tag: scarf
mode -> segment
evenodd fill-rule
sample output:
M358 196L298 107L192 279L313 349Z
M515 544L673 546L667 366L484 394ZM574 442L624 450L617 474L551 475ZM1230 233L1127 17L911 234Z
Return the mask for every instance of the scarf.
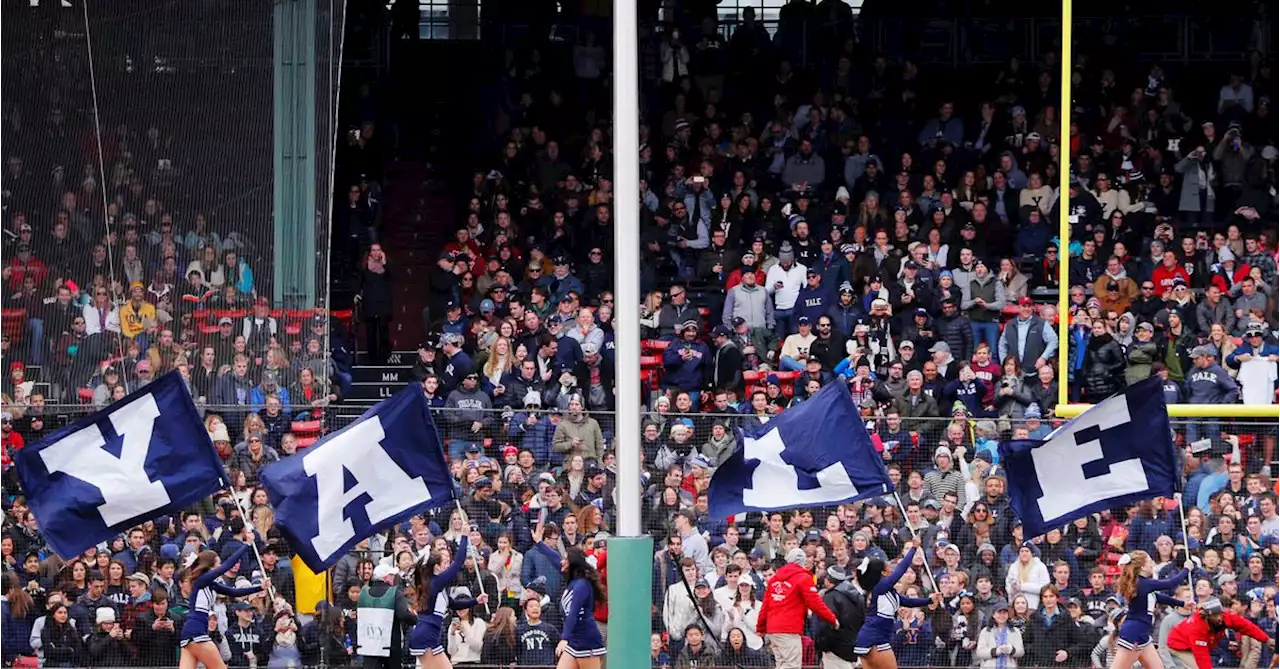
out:
M1008 635L1009 629L1007 625L999 626L994 628L995 644L997 647L1008 643ZM1007 667L1008 655L999 655L996 659L996 669L1004 669Z

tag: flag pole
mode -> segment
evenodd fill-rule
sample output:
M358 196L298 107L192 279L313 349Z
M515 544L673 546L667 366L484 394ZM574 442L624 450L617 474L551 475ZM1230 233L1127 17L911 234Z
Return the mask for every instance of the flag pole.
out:
M240 499L236 494L232 486L228 486L226 490L230 494L242 516L247 528L249 528L253 536L253 540L249 544L260 570L264 569L261 556L257 543L257 529L253 525L251 517L246 511ZM268 589L273 605L276 594L273 583ZM263 578L269 579L264 570L263 572ZM265 541L265 534L262 539Z
M919 537L915 528L910 526L907 516L905 506L896 489L893 494L900 510L901 510L904 522L910 530L914 541L920 547L922 551L926 549L920 544ZM929 557L926 552L924 561L924 565L926 573L931 581L934 592L939 592L938 584L932 572L929 562Z
M479 565L478 558L473 564L475 573L480 591L480 595L484 593L484 584ZM462 515L464 520L469 520L467 513L462 507L460 499L455 497L455 504L457 509ZM487 600L483 605L485 609L486 615L492 615ZM458 556L458 559L465 560L467 556Z
M1174 498L1177 504L1179 512L1183 538L1184 552L1188 561L1191 556L1185 509L1182 491L1174 492ZM1188 578L1188 584L1191 589L1191 595L1193 599L1195 598L1194 575L1189 569Z

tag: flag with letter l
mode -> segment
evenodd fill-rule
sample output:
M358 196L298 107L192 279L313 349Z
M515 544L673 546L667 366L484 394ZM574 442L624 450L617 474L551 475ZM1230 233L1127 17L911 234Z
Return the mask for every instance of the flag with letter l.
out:
M357 421L317 442L303 453L265 467L260 477L277 515L277 523L299 556L314 572L322 572L342 558L356 543L421 511L455 501L454 483L426 400L419 385L413 384L368 410Z
M709 510L712 517L725 517L748 511L760 511L834 505L890 493L893 488L881 456L877 453L846 385L837 382L829 384L807 400L743 434L740 447L714 473L708 493Z
M1156 376L1128 387L1121 393L1100 402L1049 434L1045 440L1018 440L1001 442L999 447L1007 478L1012 509L1025 526L1025 536L1036 536L1094 512L1160 496L1171 496L1181 488L1181 468L1176 454L1160 380Z
M31 509L52 549L66 559L100 542L110 539L140 522L180 510L226 486L225 470L181 375L174 371L151 382L110 406L54 432L47 438L16 453L15 463Z

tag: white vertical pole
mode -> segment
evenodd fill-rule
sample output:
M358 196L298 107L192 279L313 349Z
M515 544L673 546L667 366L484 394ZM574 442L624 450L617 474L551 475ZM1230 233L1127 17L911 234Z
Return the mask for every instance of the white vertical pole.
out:
M613 70L615 221L614 257L615 278L616 406L615 443L617 463L617 533L624 537L642 536L641 503L641 480L642 472L640 439L641 389L640 364L641 346L639 322L640 289L639 136L638 17L636 0L615 0L613 10L614 65Z

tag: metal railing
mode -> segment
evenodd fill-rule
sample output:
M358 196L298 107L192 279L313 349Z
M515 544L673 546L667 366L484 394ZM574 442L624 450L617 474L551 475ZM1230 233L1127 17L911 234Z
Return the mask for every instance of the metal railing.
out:
M861 21L862 35L876 52L956 65L967 63L999 63L1011 58L1038 60L1047 52L1059 50L1061 42L1061 20L1055 17L994 19L975 18L951 19L880 18ZM1076 17L1072 20L1074 34L1094 37L1111 36L1124 45L1126 56L1137 61L1181 62L1238 60L1250 45L1250 37L1255 23L1251 18L1235 17L1206 23L1200 16ZM1226 35L1236 35L1237 39L1226 39Z

